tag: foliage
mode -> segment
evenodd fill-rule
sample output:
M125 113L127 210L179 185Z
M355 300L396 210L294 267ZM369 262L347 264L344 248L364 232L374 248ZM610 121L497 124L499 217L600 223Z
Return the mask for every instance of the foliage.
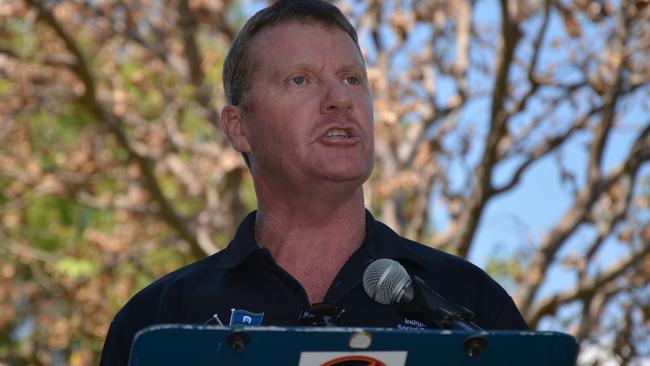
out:
M488 266L511 280L516 301L533 328L551 324L575 335L583 345L597 344L605 357L627 365L650 351L647 339L650 308L650 226L648 162L650 158L649 87L650 8L647 1L511 1L386 1L340 3L360 31L375 99L377 160L374 173L365 188L368 204L382 220L406 236L466 256L476 244L474 239L489 204L519 188L530 169L550 159L571 197L554 226L512 253L498 253ZM0 362L16 365L96 364L107 327L118 308L142 287L163 274L226 246L241 218L256 205L249 175L241 157L229 147L219 129L218 107L224 102L219 79L224 52L244 19L242 5L228 0L124 0L84 1L0 0ZM559 268L573 275L577 281L549 294L541 290ZM617 259L604 261L601 256L611 244L619 248ZM630 144L615 147L617 134L631 135ZM615 148L622 157L613 164L604 158Z

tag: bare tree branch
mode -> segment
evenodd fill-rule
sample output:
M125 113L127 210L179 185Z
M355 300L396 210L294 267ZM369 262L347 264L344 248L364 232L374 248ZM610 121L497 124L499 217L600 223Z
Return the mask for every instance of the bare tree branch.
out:
M536 74L536 70L542 45L548 26L552 1L550 0L545 0L544 13L542 24L533 43L533 51L531 54L527 75L529 85L529 89L525 95L521 98L513 109L513 110L508 113L510 116L516 113L524 111L530 98L535 94L539 87L540 83Z
M594 108L572 125L565 133L545 139L529 151L524 162L516 169L509 181L502 186L495 189L492 191L494 196L510 190L518 184L522 176L528 169L531 165L561 146L578 131L583 128L591 117L600 112L603 108Z
M472 24L471 20L472 8L472 4L468 1L457 1L458 9L458 16L456 26L457 40L456 44L457 52L456 64L454 66L454 74L458 80L459 92L461 96L467 95L467 69L469 65L470 36L472 33Z
M559 222L560 223L543 238L539 250L534 257L529 267L529 273L527 286L521 288L516 297L518 305L524 314L530 314L532 301L540 286L542 278L549 268L549 264L553 261L557 252L564 242L586 218L599 196L624 176L628 176L632 182L642 163L650 159L650 123L646 128L640 133L623 164L610 172L606 177L600 177L598 181L584 187L575 199L574 204Z
M605 239L613 233L615 229L628 215L628 208L632 205L634 183L630 181L626 184L619 183L618 187L624 186L624 188L620 188L622 192L616 193L619 197L609 197L606 204L611 207L611 210L606 218L604 223L597 225L598 232L597 235L589 246L584 256L583 263L579 268L579 280L586 278L587 274L586 272L587 266L592 260L605 241Z
M630 286L626 281L619 284L615 281L611 281L596 292L591 297L587 297L584 301L582 316L575 332L573 332L578 342L581 342L587 338L593 331L594 324L598 324L601 317L603 317L604 310L613 297L621 293L631 290Z
M409 224L407 232L407 237L414 238L417 240L422 241L425 227L428 217L427 213L431 195L434 186L433 182L439 170L436 165L423 161L421 177L412 200L413 206L410 217L414 217ZM426 157L431 154L423 153L422 154L421 160L430 160Z
M548 297L534 307L527 315L528 322L531 327L535 328L540 319L544 316L555 312L560 305L569 303L575 300L591 297L599 290L609 283L614 281L620 277L626 272L645 261L650 253L650 245L645 245L636 250L601 274L585 283L579 283L572 289L559 294Z
M470 198L460 218L451 228L453 235L448 241L447 245L456 249L458 255L463 257L467 256L483 210L487 201L493 194L491 183L492 172L498 160L498 152L497 148L501 139L507 134L507 115L504 110L505 101L507 97L509 71L511 67L515 49L520 37L520 32L517 24L511 14L508 0L501 0L501 49L498 53L497 67L492 96L490 119L490 127L481 161L477 166L475 172L475 181Z
M600 175L604 147L614 122L615 110L620 95L622 91L623 73L625 69L625 65L622 47L624 42L624 38L626 35L626 28L624 20L620 20L617 33L615 52L619 53L620 58L615 61L617 64L614 71L614 80L611 86L607 89L607 93L604 98L604 108L601 121L596 128L594 135L594 139L590 147L588 169L588 182L595 182Z

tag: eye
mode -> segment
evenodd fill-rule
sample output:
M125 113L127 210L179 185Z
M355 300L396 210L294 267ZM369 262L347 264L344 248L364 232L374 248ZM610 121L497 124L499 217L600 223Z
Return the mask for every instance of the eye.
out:
M360 81L358 77L354 76L348 76L350 77L346 77L344 80L345 83L351 85L356 85L360 84Z
M298 85L303 85L305 82L306 81L304 76L294 76L296 77L292 77L289 81L291 84Z

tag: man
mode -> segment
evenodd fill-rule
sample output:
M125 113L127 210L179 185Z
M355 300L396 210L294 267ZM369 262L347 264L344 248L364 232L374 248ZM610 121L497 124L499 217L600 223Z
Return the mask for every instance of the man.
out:
M363 60L354 29L336 7L318 0L279 1L259 12L249 20L235 40L225 61L223 78L227 101L221 115L224 130L233 147L244 155L251 170L259 208L245 218L229 246L221 252L163 277L137 294L117 315L110 328L102 356L102 365L126 364L134 334L146 326L162 323L186 323L197 324L244 321L249 324L270 325L301 325L301 314L313 304L326 303L336 310L332 317L341 326L417 327L423 324L404 317L392 307L375 303L365 293L361 283L363 272L370 262L380 258L391 258L400 262L410 274L419 276L450 302L469 308L476 314L475 323L486 329L527 329L510 296L481 270L466 261L400 237L365 211L362 184L372 172L374 151L372 99Z

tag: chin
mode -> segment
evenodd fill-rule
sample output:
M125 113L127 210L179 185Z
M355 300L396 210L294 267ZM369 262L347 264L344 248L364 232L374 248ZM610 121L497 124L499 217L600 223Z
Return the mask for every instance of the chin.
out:
M322 177L323 178L330 181L344 183L344 182L357 183L359 186L365 182L369 177L372 171L372 167L369 169L341 170L335 171L324 171L326 170L320 172Z
M342 158L330 158L321 160L312 165L312 173L318 176L322 179L334 182L357 182L359 185L365 182L369 177L373 169L374 161L373 159L363 159L359 157L352 158L348 157Z

